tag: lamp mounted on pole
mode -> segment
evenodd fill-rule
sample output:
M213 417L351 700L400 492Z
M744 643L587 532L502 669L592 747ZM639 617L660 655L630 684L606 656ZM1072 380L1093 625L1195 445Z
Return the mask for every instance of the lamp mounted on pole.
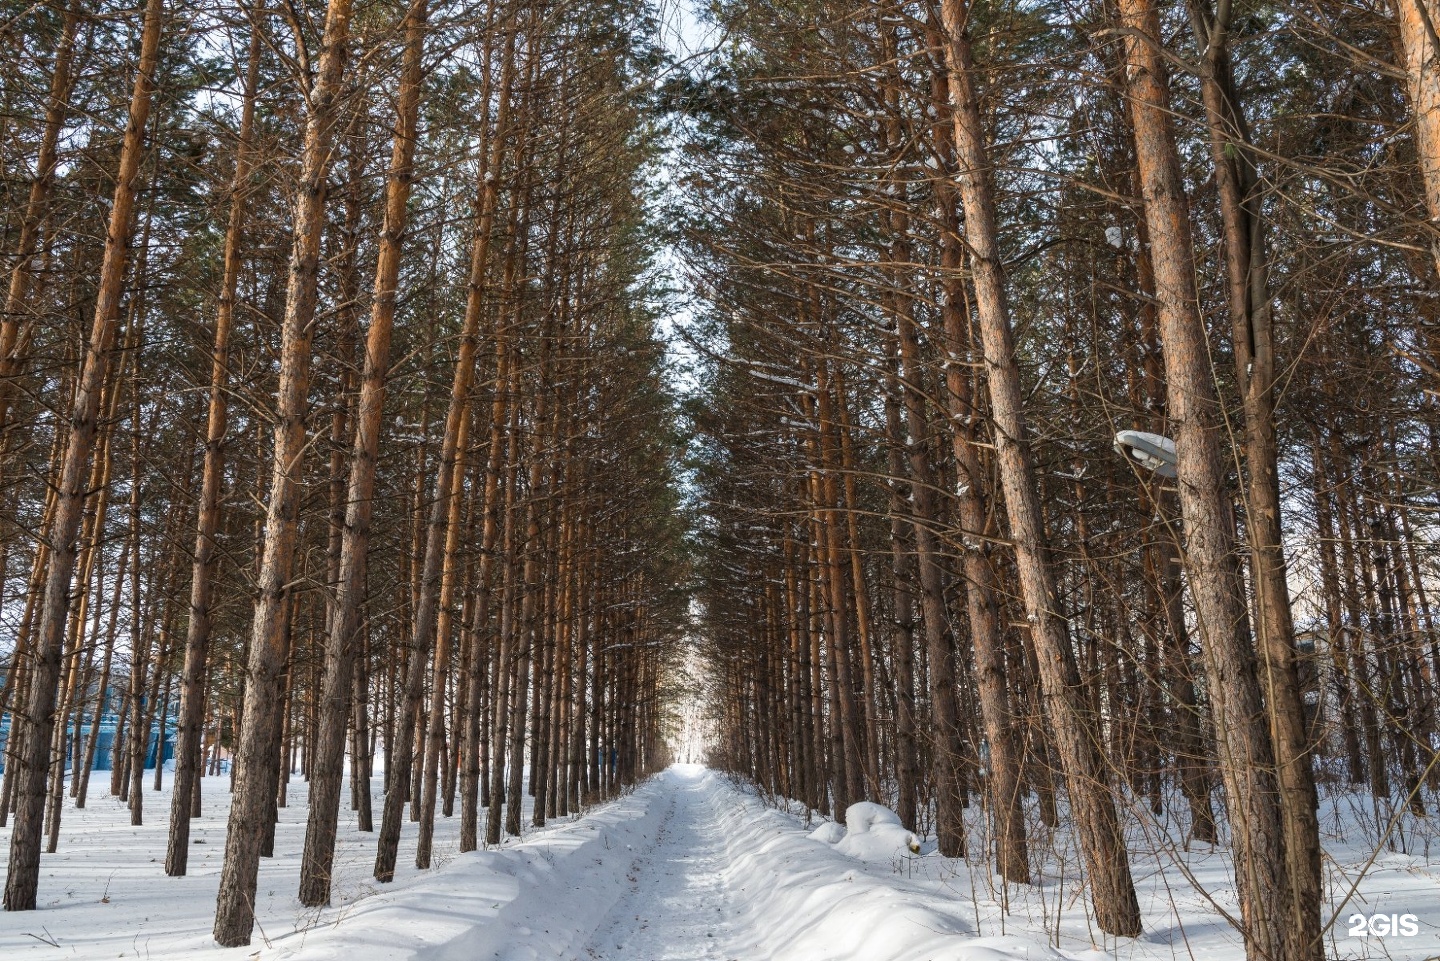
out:
M1173 479L1177 477L1177 455L1174 441L1161 435L1142 431L1126 430L1115 434L1114 447L1116 452L1148 469L1162 478Z

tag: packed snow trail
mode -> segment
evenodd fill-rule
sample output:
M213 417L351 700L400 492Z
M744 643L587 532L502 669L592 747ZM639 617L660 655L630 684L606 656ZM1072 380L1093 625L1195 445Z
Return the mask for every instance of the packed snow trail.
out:
M84 811L67 811L60 852L42 858L42 907L34 912L0 913L0 959L61 958L172 961L1028 961L1231 961L1244 956L1239 937L1217 912L1212 897L1233 909L1233 881L1224 852L1137 853L1133 859L1146 932L1138 939L1104 939L1088 920L1071 841L1064 831L1049 837L1039 883L1009 891L1009 913L1002 912L995 877L983 859L983 810L969 809L972 860L943 858L906 831L892 812L871 803L851 807L848 827L767 806L749 789L703 767L675 766L606 803L483 851L457 854L454 819L438 819L435 869L413 869L414 825L406 821L397 881L379 886L370 878L374 840L345 823L336 864L336 905L322 910L303 908L294 897L306 813L304 782L295 781L277 832L276 857L261 865L256 941L247 948L219 949L210 936L228 796L224 778L205 779L206 817L197 823L191 876L171 879L162 873L166 818L153 815L144 827L131 827L126 807L115 798L94 798ZM1345 917L1332 930L1326 957L1418 961L1440 957L1440 878L1423 856L1387 853L1372 862L1367 846L1340 841L1330 846L1340 884L1369 866L1350 912L1413 913L1422 921L1418 936L1380 940L1347 937ZM146 793L149 811L164 812L170 798Z
M668 772L661 777L673 781L673 790L664 793L666 806L652 848L634 858L626 878L630 887L586 946L581 958L591 961L698 961L736 957L729 947L735 908L724 880L730 863L722 835L710 815L705 781Z

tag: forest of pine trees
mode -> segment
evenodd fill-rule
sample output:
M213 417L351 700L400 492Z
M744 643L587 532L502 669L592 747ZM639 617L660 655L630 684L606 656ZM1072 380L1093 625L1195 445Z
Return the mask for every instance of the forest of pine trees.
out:
M447 5L340 0L306 9L255 2L215 7L151 0L144 10L69 0L6 12L4 95L4 231L10 286L4 321L3 560L5 762L0 818L14 819L4 904L12 912L36 907L41 851L54 852L66 807L85 805L102 717L115 718L109 790L128 799L133 822L169 819L165 872L184 875L201 774L233 759L231 819L215 931L222 945L249 941L257 870L292 773L311 782L301 901L327 904L341 796L377 836L376 879L393 876L401 819L463 818L462 850L520 832L521 790L535 795L534 821L575 810L666 764L667 674L688 616L673 397L666 384L646 209L660 128L647 78L657 58L643 8L625 3ZM146 810L146 752L168 722L175 746L173 809ZM386 758L384 804L370 811L369 771Z
M676 10L635 0L143 0L6 2L0 28L0 585L0 825L11 825L3 908L34 910L67 813L107 786L136 824L169 823L157 870L185 876L203 788L232 794L214 929L219 945L250 943L259 868L292 779L309 782L299 902L328 905L342 802L375 838L374 879L394 879L403 822L417 823L416 867L430 867L437 818L457 818L462 852L520 835L526 793L537 825L622 792L671 762L686 699L704 699L711 765L839 821L853 801L884 803L946 855L977 857L1007 884L1031 885L1071 837L1098 930L1127 939L1143 928L1130 859L1138 822L1233 857L1239 927L1250 961L1320 961L1339 901L1326 874L1326 805L1348 805L1378 851L1406 846L1440 804L1440 17L1434 0L719 1L678 16L709 45L687 57L666 42ZM1173 440L1173 464L1154 471L1115 440L1125 430ZM169 777L172 805L146 800Z

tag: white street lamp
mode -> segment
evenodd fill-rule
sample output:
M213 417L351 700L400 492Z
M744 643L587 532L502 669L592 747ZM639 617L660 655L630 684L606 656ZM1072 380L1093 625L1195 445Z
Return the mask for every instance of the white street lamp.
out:
M1177 477L1177 462L1175 441L1161 435L1142 431L1126 430L1115 434L1114 449L1123 456L1134 460L1160 477L1173 479Z

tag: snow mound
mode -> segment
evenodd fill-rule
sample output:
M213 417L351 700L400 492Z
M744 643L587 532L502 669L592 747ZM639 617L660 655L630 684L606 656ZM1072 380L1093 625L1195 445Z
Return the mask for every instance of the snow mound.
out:
M859 802L848 807L846 811L846 826L844 836L835 845L837 850L857 859L868 861L887 861L901 854L917 854L920 850L919 838L904 828L898 816L888 808L871 802Z
M645 845L662 827L665 804L654 781L587 813L583 819L555 822L517 842L456 856L449 864L384 890L383 894L357 901L342 923L319 929L296 947L285 946L277 955L261 954L262 961L476 961L482 959L580 958L585 943L627 889L626 874L634 871L633 848Z
M856 834L867 833L877 826L886 825L902 826L902 822L896 813L880 804L869 802L858 802L849 806L846 811L846 821L847 833Z
M827 821L808 835L810 839L830 845L834 845L844 838L846 833L845 826L833 821Z
M1032 939L1010 936L970 938L962 945L953 946L950 951L940 954L937 959L961 961L1068 961L1082 956L1061 953L1049 945L1039 946ZM1086 952L1096 958L1108 959L1113 956L1098 952Z

